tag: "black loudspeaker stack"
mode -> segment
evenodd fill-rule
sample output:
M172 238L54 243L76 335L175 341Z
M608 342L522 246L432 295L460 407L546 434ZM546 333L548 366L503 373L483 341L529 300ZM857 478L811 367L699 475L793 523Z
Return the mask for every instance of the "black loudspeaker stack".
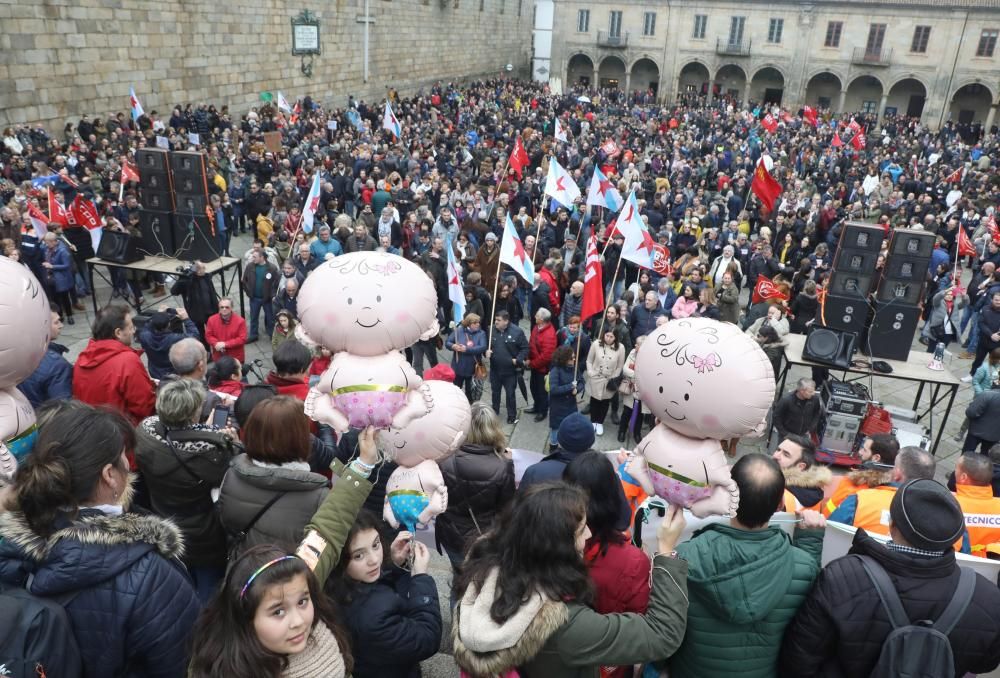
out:
M139 252L136 240L130 234L114 231L103 231L96 255L99 258L121 264L128 264L142 259L144 255Z
M173 257L185 260L213 261L220 256L214 227L205 215L209 206L205 154L198 152L176 151L170 152L157 148L144 148L136 152L136 162L140 176L140 228L142 235L138 250L144 255Z
M875 280L877 259L884 237L884 231L880 226L850 221L843 225L837 250L827 288L821 320L826 328L853 334L858 338L862 338L869 322L870 309L869 298Z
M921 304L928 275L928 269L936 238L935 233L906 229L893 229L883 276L876 292L875 315L864 348L868 349L872 357L906 361L909 353L921 314Z

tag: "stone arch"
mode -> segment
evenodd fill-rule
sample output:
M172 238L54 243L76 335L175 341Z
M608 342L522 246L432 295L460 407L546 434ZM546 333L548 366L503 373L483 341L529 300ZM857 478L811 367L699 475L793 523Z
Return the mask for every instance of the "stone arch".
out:
M813 74L806 80L805 97L804 103L817 108L836 111L840 97L840 93L843 89L843 79L837 73L827 70L820 70Z
M682 97L707 93L708 84L712 78L712 69L706 62L700 59L690 59L678 70L678 95Z
M598 85L601 87L624 89L627 71L625 61L621 56L615 55L605 55L600 61L598 68Z
M884 111L878 110L881 98L886 92L884 81L876 75L868 73L862 73L853 77L847 85L843 113L851 113L859 111L867 113L877 113L880 117Z
M955 87L947 102L949 117L952 122L962 124L985 123L989 115L990 108L996 100L996 95L993 88L983 82L977 82L973 79Z
M952 99L956 93L963 88L973 85L978 85L987 90L990 94L991 101L995 103L998 101L998 95L994 87L978 78L971 77L960 81L954 84L951 95Z
M765 64L756 69L750 79L749 90L749 99L754 102L774 104L780 104L782 100L786 83L786 78L782 69L770 64Z
M886 95L886 113L894 115L905 115L909 117L914 117L919 119L922 115L928 92L927 84L915 76L909 75L898 79L888 89Z
M783 82L787 80L787 76L785 73L783 68L776 64L768 62L762 64L758 67L754 69L750 77L751 81L759 75L763 71L766 69L771 69L775 71L780 75Z
M594 62L590 55L581 52L571 55L567 63L566 72L566 82L567 86L572 87L578 85L583 85L587 87L593 86Z
M731 63L724 63L718 67L715 73L714 80L716 90L715 94L729 97L737 103L742 101L745 95L746 87L748 80L748 76L745 67L739 64Z
M660 67L652 57L646 56L641 56L635 59L629 67L629 82L631 91L641 91L652 90L654 98L659 94Z

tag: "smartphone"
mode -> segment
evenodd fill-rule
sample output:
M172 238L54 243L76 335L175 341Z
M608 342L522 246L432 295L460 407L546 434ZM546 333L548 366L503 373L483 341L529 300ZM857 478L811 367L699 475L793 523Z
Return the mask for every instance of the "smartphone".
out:
M219 428L225 428L228 424L229 417L231 413L230 409L226 407L218 407L213 409L212 420L212 426Z

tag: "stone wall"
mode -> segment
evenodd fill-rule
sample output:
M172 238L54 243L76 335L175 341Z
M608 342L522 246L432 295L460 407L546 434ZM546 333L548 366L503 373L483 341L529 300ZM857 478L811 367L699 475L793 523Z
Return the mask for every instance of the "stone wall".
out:
M0 0L0 128L15 123L42 123L54 130L84 113L100 117L128 109L129 87L133 85L147 113L155 109L166 118L173 103L202 101L229 105L237 113L256 103L260 91L281 91L290 100L308 93L321 102L343 105L349 95L379 101L390 86L405 94L433 82L499 75L506 64L514 65L513 75L528 75L531 40L531 0L370 0L369 80L363 83L363 32L364 0L297 1L269 0L161 1L133 0ZM306 9L319 17L322 54L315 57L311 79L300 73L300 58L291 56L291 18Z

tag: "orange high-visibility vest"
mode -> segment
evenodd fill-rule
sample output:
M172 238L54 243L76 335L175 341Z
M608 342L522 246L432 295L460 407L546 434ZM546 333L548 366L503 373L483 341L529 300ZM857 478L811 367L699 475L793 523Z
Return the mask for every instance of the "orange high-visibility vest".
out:
M809 509L818 510L823 504L822 498L817 504L806 507L801 504L794 495L793 493L786 489L783 495L783 503L784 511L791 513L794 513L800 510Z
M868 489L868 485L855 485L849 476L844 476L828 500L822 504L822 514L827 517L848 497L854 495L859 491L864 489Z
M991 485L977 486L958 484L956 488L956 497L965 516L965 524L969 535L972 555L986 558L986 546L1000 541L1000 498L993 497Z
M857 503L853 525L858 528L862 528L871 533L888 536L891 519L890 512L890 506L897 488L890 485L885 485L874 488L860 490L856 493Z

